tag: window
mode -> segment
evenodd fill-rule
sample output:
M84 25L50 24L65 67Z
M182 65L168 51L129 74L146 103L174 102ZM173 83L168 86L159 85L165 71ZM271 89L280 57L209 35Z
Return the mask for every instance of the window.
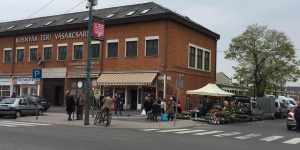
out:
M130 16L134 14L136 11L137 10L134 10L129 12L125 15L127 16Z
M58 49L58 60L66 60L67 52L67 46L59 46Z
M24 60L24 49L17 49L17 62L23 62Z
M140 14L145 14L149 12L150 10L151 9L147 9L143 10Z
M25 28L28 28L34 25L35 24L31 23L27 25L26 24Z
M195 65L195 48L190 46L189 57L189 67L193 67L194 69Z
M205 59L204 66L204 70L209 71L210 69L210 52L205 51L205 56L204 61Z
M68 20L67 19L66 23L70 23L74 21L74 20L78 18L73 18Z
M147 38L146 36L146 56L157 56L158 54L158 37L149 37Z
M203 50L199 49L197 49L197 67L198 69L202 69L203 67L202 68L203 64L203 58L202 60L203 54Z
M100 44L93 44L91 45L92 51L92 59L100 58Z
M106 18L106 19L111 18L115 15L117 14L113 13L111 14L109 14Z
M72 58L77 59L82 59L83 57L83 45L74 45L74 57Z
M36 48L31 48L30 51L30 62L35 62L37 59L38 49Z
M27 101L24 99L20 99L19 104L20 105L27 105Z
M13 28L17 26L9 26L11 27L7 28L7 30L13 29Z
M126 57L137 57L137 41L126 41Z
M55 21L50 21L45 24L44 25L44 26L48 26L57 20L53 20Z
M4 63L8 63L11 62L11 50L4 50Z
M82 21L88 21L89 19L89 17L87 17Z
M114 58L118 57L118 40L113 40L109 42L108 40L107 47L107 58Z
M51 61L52 55L52 47L44 47L44 61Z

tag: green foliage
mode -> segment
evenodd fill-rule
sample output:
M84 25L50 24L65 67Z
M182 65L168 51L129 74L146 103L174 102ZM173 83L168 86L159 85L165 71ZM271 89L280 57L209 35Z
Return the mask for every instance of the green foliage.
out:
M225 52L225 58L227 59L234 60L238 62L238 66L232 67L236 70L235 78L238 78L240 80L240 84L245 86L252 85L253 89L254 89L257 96L263 96L266 89L284 85L289 81L296 82L300 76L300 72L298 69L300 62L296 60L294 45L286 35L282 32L277 31L268 29L267 26L260 26L256 24L247 27L246 31L245 31L240 35L232 39L232 40L229 46L229 50Z

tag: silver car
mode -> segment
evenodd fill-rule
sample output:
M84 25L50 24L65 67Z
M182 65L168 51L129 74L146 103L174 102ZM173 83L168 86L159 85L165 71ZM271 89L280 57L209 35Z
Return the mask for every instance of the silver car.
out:
M292 130L293 127L296 127L296 122L294 118L294 114L293 111L294 113L294 108L292 108L292 111L290 111L287 117L287 122L286 120L287 128L288 130Z
M33 101L23 98L5 98L7 99L3 99L0 103L0 117L2 117L5 115L14 115L15 118L17 118L24 115L35 115L36 113L36 105ZM38 115L43 115L44 110L43 106L38 105Z

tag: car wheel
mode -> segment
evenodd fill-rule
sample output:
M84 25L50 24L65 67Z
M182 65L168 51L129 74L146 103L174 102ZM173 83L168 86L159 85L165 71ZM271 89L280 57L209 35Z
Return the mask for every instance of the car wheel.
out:
M287 129L290 130L292 130L292 126L287 125Z
M38 111L38 116L42 116L43 115L43 111L44 110L40 109Z
M15 114L15 118L19 118L21 115L21 111L16 111Z

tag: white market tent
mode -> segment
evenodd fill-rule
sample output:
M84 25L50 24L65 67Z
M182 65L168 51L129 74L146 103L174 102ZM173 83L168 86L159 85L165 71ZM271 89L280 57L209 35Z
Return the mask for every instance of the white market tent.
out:
M204 95L213 96L231 96L235 94L231 93L230 93L223 90L219 88L216 84L208 83L207 85L201 88L194 90L187 90L186 94Z

